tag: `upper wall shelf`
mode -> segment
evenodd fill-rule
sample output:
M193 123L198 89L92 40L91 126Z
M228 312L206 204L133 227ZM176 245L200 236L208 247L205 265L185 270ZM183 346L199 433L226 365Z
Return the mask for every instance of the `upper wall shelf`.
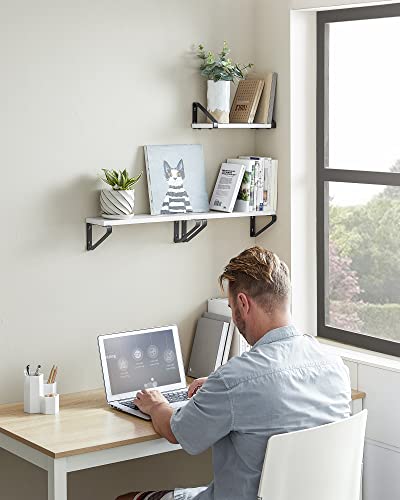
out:
M201 104L197 102L192 102L192 128L195 129L262 129L269 129L277 127L275 121L272 122L272 124L246 123L219 123L205 107ZM198 110L201 110L204 114L211 122L198 123Z
M232 123L224 124L216 123L216 126L214 126L214 123L192 123L192 129L211 129L215 128L224 129L269 129L273 128L271 124L257 124L253 123L249 124L241 123Z
M103 241L111 235L114 226L118 226L153 223L168 222L174 222L174 243L188 242L203 230L207 225L207 221L213 219L239 218L250 217L250 237L258 236L276 222L277 218L276 213L266 212L235 212L231 213L217 212L194 213L163 215L152 215L146 214L140 215L136 215L130 219L118 220L112 219L105 219L101 217L91 217L86 219L87 250L93 250L99 246ZM92 229L93 225L100 226L106 228L106 233L94 244L92 240ZM264 216L270 219L265 225L258 230L256 229L255 218ZM188 221L192 221L196 224L188 230L187 225Z

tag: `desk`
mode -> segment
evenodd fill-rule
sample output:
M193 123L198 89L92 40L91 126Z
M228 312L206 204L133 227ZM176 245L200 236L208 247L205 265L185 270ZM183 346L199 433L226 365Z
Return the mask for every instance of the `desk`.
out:
M66 395L61 396L60 413L56 416L39 414L29 415L24 413L22 404L0 405L0 447L48 471L48 500L67 500L67 474L70 472L181 449L180 445L171 444L155 432L151 423L111 409L106 403L103 389ZM358 391L353 391L353 401L361 401L365 394Z

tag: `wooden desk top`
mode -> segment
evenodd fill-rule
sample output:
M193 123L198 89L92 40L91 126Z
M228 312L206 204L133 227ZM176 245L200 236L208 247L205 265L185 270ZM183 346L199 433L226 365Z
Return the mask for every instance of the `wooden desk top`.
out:
M60 413L56 415L28 414L23 412L23 404L9 404L0 406L0 432L29 446L40 451L53 458L59 458L157 439L160 437L154 430L151 422L147 421L113 410L107 405L103 388L96 390L64 395L60 395ZM352 390L352 399L359 399L365 397L365 393Z

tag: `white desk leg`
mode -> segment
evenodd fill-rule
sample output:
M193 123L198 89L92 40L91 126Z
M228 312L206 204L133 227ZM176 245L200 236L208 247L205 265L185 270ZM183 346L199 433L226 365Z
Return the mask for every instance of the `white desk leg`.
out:
M61 458L59 459L54 459L49 467L48 472L48 500L67 500L67 479L66 458Z

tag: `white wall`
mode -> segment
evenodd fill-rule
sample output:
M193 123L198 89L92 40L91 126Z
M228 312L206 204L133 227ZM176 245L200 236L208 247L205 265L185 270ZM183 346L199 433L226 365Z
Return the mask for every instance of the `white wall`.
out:
M3 189L0 204L2 218L0 328L0 346L3 382L0 386L0 403L22 400L22 371L27 362L40 363L48 370L53 363L59 364L59 389L62 394L102 386L96 339L98 334L173 322L179 325L185 360L190 350L195 322L208 297L219 294L216 279L228 259L254 242L249 236L249 220L214 221L193 241L187 244L172 244L173 223L117 228L106 242L92 253L85 250L85 217L98 213L98 194L101 184L96 178L102 168L126 168L138 174L144 167L142 145L147 144L182 143L200 143L204 145L208 189L213 186L220 162L228 156L252 153L255 148L255 134L251 131L191 131L191 101L205 101L205 83L198 74L198 62L190 50L192 44L202 42L210 49L220 49L223 39L229 40L235 59L245 62L255 61L254 2L249 0L159 1L117 0L36 0L0 1L0 56L2 76L0 80L0 159ZM0 497L18 500L18 468L11 467L10 457L2 452L0 456L0 471L10 470L9 490L2 491ZM136 190L137 212L148 212L146 181L141 181ZM200 481L209 476L209 460L187 459ZM100 500L111 497L96 479L90 494ZM31 484L30 499L43 498L34 485L35 479L26 472L24 484ZM113 480L120 482L128 468L114 468ZM155 461L157 469L164 469L168 456Z

